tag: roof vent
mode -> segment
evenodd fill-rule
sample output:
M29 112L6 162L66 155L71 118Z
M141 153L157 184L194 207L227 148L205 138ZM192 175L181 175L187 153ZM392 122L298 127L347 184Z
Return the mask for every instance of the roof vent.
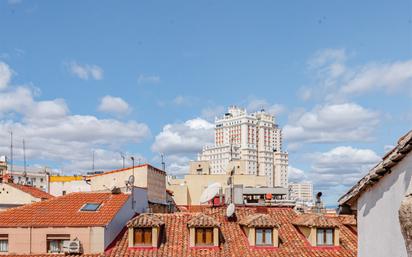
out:
M114 194L120 194L121 193L121 189L118 187L114 186L113 188L112 186L111 193Z

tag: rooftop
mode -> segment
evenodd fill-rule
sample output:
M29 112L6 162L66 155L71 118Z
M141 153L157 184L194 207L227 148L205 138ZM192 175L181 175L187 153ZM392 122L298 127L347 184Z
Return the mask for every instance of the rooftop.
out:
M331 216L330 219L335 220L340 228L340 246L331 249L319 247L311 247L306 239L292 223L292 220L299 215L290 208L268 207L267 215L279 224L279 228L280 246L275 249L261 249L249 246L246 236L239 225L239 221L256 214L256 207L236 206L236 219L229 221L225 216L226 208L222 207L213 208L207 207L199 207L200 212L184 212L168 214L156 214L165 224L165 239L158 249L128 249L128 231L124 230L119 236L116 242L106 251L106 255L111 257L120 256L167 256L169 257L178 256L254 256L258 257L265 256L297 256L301 257L310 256L317 257L352 256L356 256L357 252L357 236L351 229L339 222L339 216ZM187 227L188 223L197 217L203 217L205 216L211 218L221 225L220 230L222 239L219 247L212 249L193 248L189 247L189 230Z
M406 134L399 139L397 145L382 158L384 159L380 162L373 168L361 179L345 194L339 199L339 205L347 204L351 204L355 200L367 189L372 186L376 183L383 177L387 174L391 172L391 168L403 159L412 149L412 130Z
M9 185L28 194L29 194L34 197L37 198L44 200L45 200L53 198L55 197L49 194L50 193L45 192L42 190L33 186L19 184L11 183L7 183L7 185Z
M100 174L98 174L87 176L89 178L101 176L109 174L111 174L125 171L129 171L134 168L149 167L150 167L158 171L165 173L164 171L155 167L151 165L146 163L146 164L137 165L130 167L128 167L120 169L109 171L104 172Z
M76 227L99 226L104 226L108 224L128 199L129 195L123 194L101 193L80 192L78 193L73 193L63 196L57 197L44 201L31 204L16 208L9 209L0 213L0 227ZM101 204L97 211L80 211L81 207L89 203Z
M300 215L296 217L292 220L292 224L300 226L315 227L326 228L335 227L339 227L340 222L336 219L333 217L329 217L323 214L312 214L306 213Z

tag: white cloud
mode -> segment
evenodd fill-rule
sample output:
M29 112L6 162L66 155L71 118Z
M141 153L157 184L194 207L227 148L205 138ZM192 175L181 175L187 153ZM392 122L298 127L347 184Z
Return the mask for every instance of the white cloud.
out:
M216 105L214 106L206 107L201 110L201 117L202 117L210 121L214 121L215 118L223 115L225 111L225 107L220 105Z
M264 110L272 115L278 115L285 111L285 107L283 105L277 104L270 104L267 100L263 99L253 98L251 99L250 99L246 109L251 112L260 111L261 109L265 109Z
M283 128L285 139L292 143L329 143L347 141L366 141L372 139L372 132L379 122L378 113L374 111L366 109L361 106L354 103L346 103L342 104L328 104L316 107L310 111L300 111L291 115L287 125Z
M342 185L345 186L350 186L357 182L372 166L378 163L381 159L375 152L369 149L359 149L348 146L341 146L334 148L327 152L310 154L307 157L312 161L311 170L311 176L316 184L320 187L329 188Z
M298 168L294 167L290 165L288 167L288 176L289 182L298 183L299 183L307 181L307 176L304 171Z
M101 100L100 104L98 108L99 111L104 112L116 114L125 114L129 113L131 108L127 102L121 98L108 95L105 95Z
M68 66L70 72L74 75L81 79L86 80L90 79L99 80L103 79L103 73L104 73L102 68L96 65L92 65L86 64L83 65L76 62L71 62Z
M148 75L140 74L138 78L138 83L141 84L156 84L160 82L160 77L156 75Z
M34 98L38 94L34 90L23 86L17 87L10 86L6 91L0 92L0 155L9 155L9 132L13 131L15 141L20 143L24 137L27 147L27 159L42 162L53 162L66 169L86 169L91 170L91 152L94 148L100 156L107 156L107 160L100 160L101 165L96 167L109 167L111 162L114 167L119 167L118 163L121 158L116 156L119 149L130 143L138 143L150 135L150 131L147 125L133 120L125 122L114 119L100 119L91 115L72 115L64 99L56 99L40 101ZM16 142L14 154L16 163L22 159L21 147Z
M12 76L12 71L10 67L6 63L2 62L0 62L0 90L4 89L8 86Z
M213 143L214 136L214 125L203 119L199 118L194 118L196 119L189 120L183 123L169 124L165 125L160 133L156 136L155 141L152 146L152 150L155 152L160 152L168 154L192 153L196 153L200 151L204 145Z
M186 101L184 97L180 95L176 96L173 100L173 103L177 105L181 105L185 103L185 101Z
M348 59L348 55L344 49L326 49L316 53L308 62L309 71L315 79L315 87L303 87L300 91L301 98L305 100L312 98L320 97L333 103L345 101L350 97L354 95L360 95L368 92L381 90L392 93L396 91L403 92L402 89L409 89L412 96L412 60L368 63L354 67L349 67L346 63Z
M363 67L354 74L353 77L342 86L341 92L345 94L359 94L374 90L381 89L391 92L404 88L412 89L412 59L407 61L402 61L391 63L370 64Z

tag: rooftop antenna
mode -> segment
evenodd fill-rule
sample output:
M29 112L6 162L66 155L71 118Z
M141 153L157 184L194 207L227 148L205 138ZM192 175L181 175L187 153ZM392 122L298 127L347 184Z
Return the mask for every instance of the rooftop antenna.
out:
M26 158L26 150L25 141L23 137L23 150L24 164L24 168L23 177L27 178L26 177L27 175L27 171Z
M122 159L122 167L124 170L125 166L125 156L123 152L120 152L120 155Z
M131 182L132 186L131 184L132 190L132 208L134 211L134 192L135 176L134 172L135 166L135 159L132 155L130 158L131 158L133 167L132 166L133 171L132 169L133 174L132 172L133 179L131 180L128 181Z
M13 131L10 131L10 143L11 141L10 146L10 171L12 174L13 170Z
M96 171L95 170L95 152L93 149L92 154L92 172Z
M165 171L165 166L164 155L165 154L161 153L161 160L162 170Z

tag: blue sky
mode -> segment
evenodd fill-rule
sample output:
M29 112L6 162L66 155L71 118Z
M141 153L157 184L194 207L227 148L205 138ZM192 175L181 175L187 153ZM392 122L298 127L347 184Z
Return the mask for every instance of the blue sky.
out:
M25 137L30 165L49 165L66 173L91 169L91 151L96 151L96 166L99 170L120 167L121 161L118 152L122 151L159 165L159 152L165 152L169 173L180 174L185 172L188 160L193 159L202 146L213 141L211 123L228 105L237 104L252 111L263 107L275 114L280 125L284 127L285 149L290 152L291 181L311 180L315 183L315 190L323 190L330 204L372 166L397 139L412 128L412 1L290 1L286 2L264 1L136 1L39 1L11 0L0 2L0 114L0 154L8 154L8 130L14 130L17 164L21 158L20 141Z

